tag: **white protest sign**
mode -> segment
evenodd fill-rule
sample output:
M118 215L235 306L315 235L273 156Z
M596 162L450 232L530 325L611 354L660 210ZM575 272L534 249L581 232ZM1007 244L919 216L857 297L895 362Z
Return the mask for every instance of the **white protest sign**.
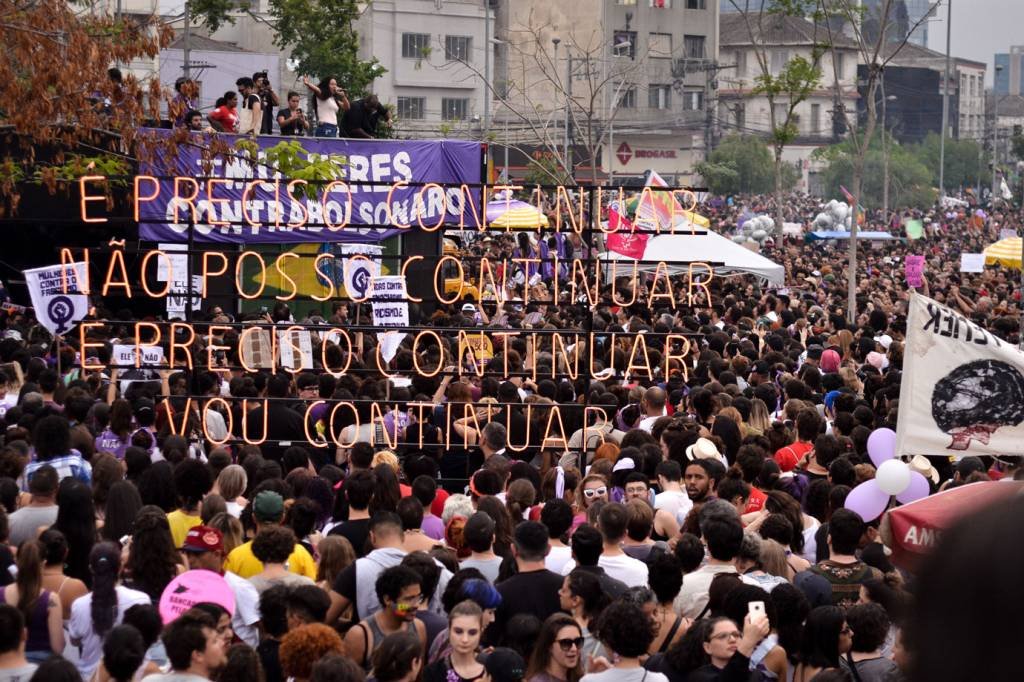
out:
M160 282L166 282L172 278L176 281L184 282L187 278L188 262L187 244L167 243L158 243L158 249L167 253L168 258L157 258L157 270L156 279Z
M370 283L380 276L381 268L379 257L382 253L382 246L373 244L344 244L342 248L342 253L347 258L343 261L344 287L349 298L360 300L367 298L369 294ZM365 256L361 258L352 258L357 255Z
M175 269L175 281L171 283L170 292L167 297L166 307L169 319L183 319L186 311L188 288L186 284L186 278L184 274L178 280L178 274ZM201 295L202 275L192 275L192 307L194 311L199 311L202 301Z
M409 310L406 298L406 284L404 276L386 276L377 278L373 282L372 302L373 322L374 326L409 326ZM404 333L391 332L377 333L381 356L386 362L390 362L394 357L405 335Z
M112 364L121 367L135 367L137 354L135 344L113 344L112 349ZM159 346L144 345L139 347L141 354L139 366L145 368L151 368L160 366L165 358L163 348Z
M961 253L960 272L967 273L979 273L984 271L985 259L984 253Z
M240 350L243 362L246 366L258 369L269 369L273 367L272 346L272 341L269 331L263 328L259 328L253 332L246 333L241 337Z
M56 335L66 334L89 313L88 296L81 292L85 290L88 275L86 263L81 262L25 270L24 274L37 319L47 330Z
M385 276L376 278L373 282L372 297L373 325L378 326L409 326L409 310L406 298L406 285L405 278L401 276Z
M278 343L281 366L290 369L310 369L314 368L311 331L304 329L278 330Z
M1024 353L970 321L962 314L917 293L910 298L899 403L900 409L897 430L897 455L954 456L983 455L1024 456Z

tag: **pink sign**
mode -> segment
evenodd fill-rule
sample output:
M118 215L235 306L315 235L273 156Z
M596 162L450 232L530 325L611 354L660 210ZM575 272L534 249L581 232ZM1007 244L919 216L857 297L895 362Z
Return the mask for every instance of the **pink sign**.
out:
M165 624L174 620L197 603L210 602L223 606L232 615L235 609L235 600L233 592L226 580L220 574L207 570L198 569L187 571L177 576L168 584L161 596L159 604L159 612Z
M925 257L922 255L907 255L905 261L905 273L908 286L913 287L919 287L923 286L923 273Z

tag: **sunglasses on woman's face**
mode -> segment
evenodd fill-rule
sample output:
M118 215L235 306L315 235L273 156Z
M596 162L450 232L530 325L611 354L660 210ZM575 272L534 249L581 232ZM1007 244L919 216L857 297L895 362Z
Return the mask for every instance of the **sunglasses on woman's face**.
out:
M557 643L564 652L568 652L575 646L576 650L581 650L585 641L583 637L578 637L576 638L568 638L556 640Z
M604 496L607 492L607 487L603 486L598 488L592 489L586 489L583 491L586 498L593 498L597 496Z

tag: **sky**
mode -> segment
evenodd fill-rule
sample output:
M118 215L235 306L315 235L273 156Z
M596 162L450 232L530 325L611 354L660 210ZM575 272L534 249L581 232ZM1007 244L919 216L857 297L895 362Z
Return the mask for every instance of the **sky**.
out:
M992 85L994 53L1007 52L1012 44L1024 45L1024 0L952 0L952 23L951 52L953 56L969 59L987 64L986 83ZM945 52L946 32L947 0L943 0L937 16L929 25L929 48Z

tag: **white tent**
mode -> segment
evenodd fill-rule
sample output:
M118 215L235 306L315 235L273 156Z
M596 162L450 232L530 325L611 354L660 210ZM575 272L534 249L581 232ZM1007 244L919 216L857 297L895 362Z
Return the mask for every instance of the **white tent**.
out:
M717 233L698 229L692 235L688 228L685 233L654 235L648 240L642 261L638 268L639 272L654 272L660 262L664 262L670 274L686 273L691 262L706 262L712 264L716 275L749 274L762 278L778 287L784 284L785 271L784 267ZM634 259L613 251L607 251L600 256L605 266L606 274L610 274L610 263L617 260L616 273L628 276L632 271Z

